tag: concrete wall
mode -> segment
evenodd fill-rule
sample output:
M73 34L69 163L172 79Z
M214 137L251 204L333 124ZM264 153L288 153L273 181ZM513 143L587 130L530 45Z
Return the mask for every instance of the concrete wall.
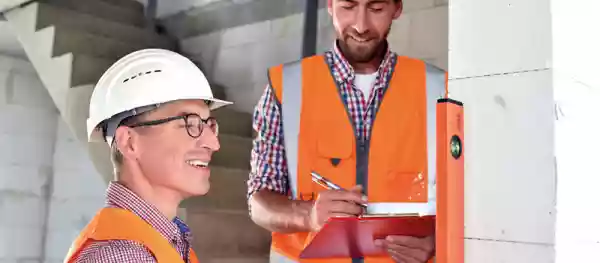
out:
M48 227L46 235L46 245L45 258L47 262L58 263L62 261L72 242L77 236L81 230L104 204L104 196L106 184L101 175L96 171L85 150L74 137L65 122L59 118L55 143L54 162L54 172L52 197L50 203L50 212L48 216Z
M14 59L10 57L0 56L0 200L0 262L15 262L19 260L41 260L43 252L43 237L45 232L48 207L47 201L51 193L53 173L53 161L58 115L46 92L37 78L33 69L27 62Z
M0 146L0 214L0 262L61 262L70 244L77 233L102 203L104 184L91 165L84 151L74 142L61 119L52 101L33 68L27 61L0 55Z
M598 205L600 180L598 168L600 141L600 123L598 119L600 112L600 76L597 72L600 55L600 39L594 34L589 34L587 28L591 25L600 23L600 18L595 11L600 9L600 1L567 0L551 0L553 25L552 38L554 96L556 101L556 131L555 135L558 184L557 189L556 263L581 262L600 262L600 209Z
M554 262L557 178L554 163L554 112L552 56L550 2L546 0L513 1L471 0L452 0L450 4L449 41L450 95L465 103L465 206L466 262L496 262L529 263Z
M25 53L19 42L12 29L9 25L7 21L0 21L0 53L15 57L21 58L25 58Z
M266 72L268 67L301 58L301 54L304 17L302 13L297 13L281 18L263 21L216 31L184 39L180 42L185 53L200 61L209 78L225 87L228 99L235 101L234 107L245 112L251 112L267 83ZM447 68L447 46L448 41L447 30L448 11L447 2L439 0L407 0L405 14L394 23L389 38L392 48L400 54L424 59L443 68ZM334 37L331 19L326 9L321 9L319 16L318 51L322 52L332 46Z

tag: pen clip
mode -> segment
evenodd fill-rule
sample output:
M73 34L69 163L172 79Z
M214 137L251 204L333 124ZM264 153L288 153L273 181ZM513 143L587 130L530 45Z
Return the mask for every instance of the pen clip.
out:
M312 177L312 181L327 189L328 189L332 190L331 189L326 183L319 179L315 177Z
M326 189L333 190L341 190L342 188L336 184L332 182L320 175L314 172L311 172L311 176L313 181L326 188Z

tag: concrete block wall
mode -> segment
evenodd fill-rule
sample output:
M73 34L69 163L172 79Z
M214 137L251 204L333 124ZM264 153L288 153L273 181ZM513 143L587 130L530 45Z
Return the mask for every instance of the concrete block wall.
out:
M56 137L58 114L41 83L36 77L35 71L31 65L25 61L6 56L0 56L0 195L0 262L15 262L20 261L39 262L43 257L43 238L45 231L48 211L47 198L51 193L53 170L54 141Z
M225 87L228 99L235 101L235 108L242 111L251 112L267 83L267 67L295 60L301 58L304 17L304 13L296 13L279 18L257 22L219 30L187 38L181 40L181 47L185 53L201 62L203 68L211 79ZM404 14L393 25L390 33L389 40L392 48L400 54L420 58L446 69L447 65L447 28L448 12L447 1L429 0L407 0ZM326 9L320 9L319 14L319 26L317 51L322 52L332 47L335 36L330 17ZM201 0L193 2L199 4Z
M529 263L554 262L557 180L554 159L555 148L554 133L554 113L552 53L550 2L546 0L512 1L471 0L451 0L449 6L449 40L450 96L465 103L465 262L496 262Z
M61 262L76 234L91 216L102 203L104 183L96 173L85 153L77 144L69 145L70 132L66 128L47 92L30 63L21 59L0 55L0 146L0 214L0 262Z
M62 118L59 118L55 143L55 151L53 161L54 165L53 169L54 173L52 197L49 202L50 212L48 216L48 227L45 240L46 246L45 255L46 263L61 263L71 244L81 231L104 204L104 195L106 187L106 183L102 177L95 169L86 151L75 138Z

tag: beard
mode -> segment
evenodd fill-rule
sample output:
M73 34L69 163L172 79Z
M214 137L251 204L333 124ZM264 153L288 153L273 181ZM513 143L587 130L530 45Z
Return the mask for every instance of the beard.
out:
M383 35L383 38L374 33L368 33L360 34L350 27L343 31L341 36L338 35L338 44L340 49L348 61L359 63L367 63L372 61L378 57L381 56L385 49L387 44L386 40L392 27L390 26ZM355 39L368 40L363 42L360 42Z

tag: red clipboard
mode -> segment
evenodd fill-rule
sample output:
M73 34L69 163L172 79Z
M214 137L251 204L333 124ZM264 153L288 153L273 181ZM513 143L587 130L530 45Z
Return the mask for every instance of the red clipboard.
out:
M385 256L387 252L374 245L374 240L379 239L383 239L389 235L399 235L421 237L429 236L435 234L435 216L420 216L408 215L385 216L342 217L331 218L325 225L312 239L302 252L299 258L322 258L351 257L351 258Z

